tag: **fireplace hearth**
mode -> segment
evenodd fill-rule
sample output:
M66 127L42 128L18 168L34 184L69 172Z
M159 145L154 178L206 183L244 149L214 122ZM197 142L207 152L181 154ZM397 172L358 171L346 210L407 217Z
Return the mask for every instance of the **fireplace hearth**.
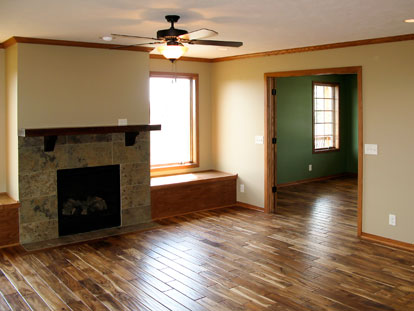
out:
M103 166L58 170L57 175L58 205L58 222L59 236L67 235L120 226L121 222L120 197L120 169L119 165Z

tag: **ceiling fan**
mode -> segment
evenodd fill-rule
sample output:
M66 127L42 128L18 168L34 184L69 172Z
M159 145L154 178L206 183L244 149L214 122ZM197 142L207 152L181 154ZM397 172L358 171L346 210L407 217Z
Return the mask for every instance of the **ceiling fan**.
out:
M168 15L164 17L172 26L168 29L164 29L157 31L157 38L133 35L121 34L110 34L115 37L123 37L153 40L151 42L136 44L132 46L147 45L152 45L163 44L156 49L161 53L161 54L172 62L173 62L182 56L188 49L184 44L199 45L206 45L228 47L239 47L243 45L243 42L229 41L205 40L200 40L203 38L207 38L212 36L219 35L216 31L205 28L190 32L180 29L175 28L174 25L181 17L177 15Z

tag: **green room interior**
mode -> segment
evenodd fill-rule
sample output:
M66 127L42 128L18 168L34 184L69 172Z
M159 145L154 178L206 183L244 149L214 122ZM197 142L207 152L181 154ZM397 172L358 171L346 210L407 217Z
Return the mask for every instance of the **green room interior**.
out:
M279 185L303 180L323 177L345 173L358 174L358 99L357 78L356 74L334 74L332 75L325 75L276 78L276 86L277 92L276 107L277 155L277 181ZM339 121L340 149L336 151L313 153L312 144L312 82L322 82L339 83ZM312 165L312 171L309 171L309 165Z

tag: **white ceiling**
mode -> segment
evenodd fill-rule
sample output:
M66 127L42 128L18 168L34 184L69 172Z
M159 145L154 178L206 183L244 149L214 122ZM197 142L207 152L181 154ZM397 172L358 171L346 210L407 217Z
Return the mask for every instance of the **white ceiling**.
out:
M212 58L290 48L414 33L414 23L403 23L405 19L414 18L414 0L225 0L168 0L154 1L132 0L0 0L0 43L13 36L17 36L93 42L104 42L98 37L112 33L122 33L154 37L159 29L170 28L163 16L169 14L181 15L181 19L175 27L192 31L203 27L218 31L219 35L210 39L244 41L244 47L224 50L217 47L190 45L186 56ZM145 42L131 39L117 39L112 43L123 44L131 44Z

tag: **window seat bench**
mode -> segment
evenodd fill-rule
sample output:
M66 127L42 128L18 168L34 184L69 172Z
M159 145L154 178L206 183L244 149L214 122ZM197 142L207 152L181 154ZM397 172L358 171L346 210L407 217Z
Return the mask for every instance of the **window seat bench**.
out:
M9 197L7 193L0 193L0 248L19 244L19 210L20 204L16 201Z
M151 191L152 219L159 219L199 211L223 207L236 206L236 188L237 174L230 174L222 172L210 170L206 171L158 177L151 177Z

